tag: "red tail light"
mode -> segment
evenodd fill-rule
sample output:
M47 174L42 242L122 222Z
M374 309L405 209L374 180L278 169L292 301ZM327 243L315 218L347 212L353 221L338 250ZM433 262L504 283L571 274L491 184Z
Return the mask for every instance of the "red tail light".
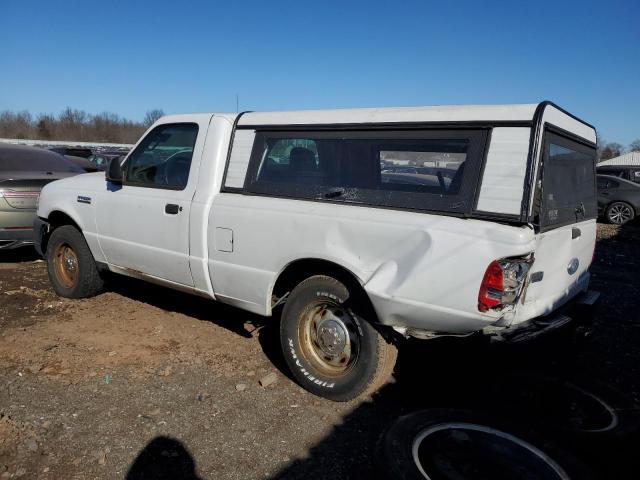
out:
M502 299L503 287L503 273L501 267L497 261L493 261L488 267L483 278L480 288L478 299L478 309L483 312L500 305Z
M492 261L486 269L480 288L478 296L478 309L482 312L515 304L520 296L528 272L533 261L533 255L526 258L509 258Z

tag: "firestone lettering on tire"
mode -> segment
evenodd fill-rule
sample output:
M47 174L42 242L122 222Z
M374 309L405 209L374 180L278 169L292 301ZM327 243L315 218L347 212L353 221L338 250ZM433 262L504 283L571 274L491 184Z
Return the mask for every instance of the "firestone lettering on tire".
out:
M345 303L345 300L342 299L330 292L316 291L316 296L319 297L327 297L332 299L340 303L341 304Z
M333 388L335 385L335 383L330 383L316 378L307 371L301 363L296 353L295 352L293 340L289 338L288 340L289 344L290 352L294 360L296 365L303 374L310 381L317 385L328 388Z

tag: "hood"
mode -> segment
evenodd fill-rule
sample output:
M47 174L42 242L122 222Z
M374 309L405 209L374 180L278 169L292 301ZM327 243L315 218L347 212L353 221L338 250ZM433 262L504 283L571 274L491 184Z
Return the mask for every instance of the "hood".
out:
M53 188L58 188L76 190L79 192L100 191L106 189L106 181L104 172L95 172L93 173L87 173L64 178L51 183L46 186L46 190L49 190Z

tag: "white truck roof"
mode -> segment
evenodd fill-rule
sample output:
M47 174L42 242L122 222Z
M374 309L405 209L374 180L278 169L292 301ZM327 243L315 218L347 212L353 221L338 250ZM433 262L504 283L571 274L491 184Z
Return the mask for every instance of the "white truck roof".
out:
M162 123L188 121L199 115L213 115L226 118L230 122L237 121L238 128L247 127L276 125L281 126L294 125L327 125L415 123L482 123L495 124L503 122L517 124L549 123L582 137L595 144L596 138L595 128L550 102L546 102L526 104L490 105L448 105L412 107L369 108L347 109L309 110L260 112L245 112L241 114L225 112L214 112L203 114L171 115L162 118Z
M244 114L237 125L266 125L277 124L281 125L310 124L314 123L323 124L393 123L398 122L419 122L500 121L532 121L538 104L516 104L512 105L465 105L377 108L286 111L276 112L249 112Z

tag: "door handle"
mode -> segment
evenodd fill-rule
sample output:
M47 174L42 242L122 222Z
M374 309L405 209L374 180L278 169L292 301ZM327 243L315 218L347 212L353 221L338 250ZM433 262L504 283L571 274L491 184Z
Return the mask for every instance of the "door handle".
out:
M179 211L182 211L182 207L176 204L166 204L165 207L165 213L168 214L174 215L179 213Z

